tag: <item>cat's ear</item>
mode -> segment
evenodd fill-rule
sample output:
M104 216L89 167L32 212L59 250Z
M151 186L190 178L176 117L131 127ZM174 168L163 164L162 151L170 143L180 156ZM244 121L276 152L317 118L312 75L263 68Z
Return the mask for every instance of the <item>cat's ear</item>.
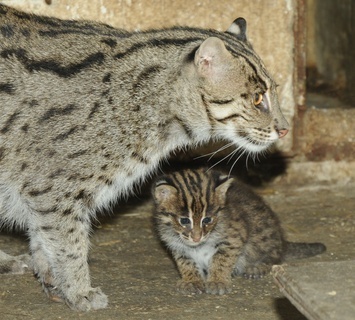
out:
M154 200L158 203L162 204L172 200L175 200L177 197L177 193L178 193L176 188L170 185L164 183L164 181L159 181L156 185L153 192Z
M228 178L228 176L220 176L219 178L220 184L216 187L215 192L217 199L218 202L219 200L220 205L224 205L226 201L227 196L227 192L230 187L234 181L234 178Z
M233 21L233 22L226 32L234 35L239 40L245 42L247 42L247 33L246 35L247 29L247 24L245 19L241 17L240 17Z
M227 49L223 41L216 37L210 37L205 40L200 46L195 54L194 61L199 73L205 76L215 76L219 74L224 71L227 59L231 57L231 55Z

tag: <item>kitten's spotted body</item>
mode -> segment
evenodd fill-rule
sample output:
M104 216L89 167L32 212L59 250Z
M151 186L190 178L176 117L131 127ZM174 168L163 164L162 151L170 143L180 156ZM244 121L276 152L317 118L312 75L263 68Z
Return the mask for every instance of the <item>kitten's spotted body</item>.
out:
M287 123L281 113L278 103L275 84L246 39L244 19L236 20L227 33L191 28L178 28L132 33L91 22L66 21L30 15L0 4L0 224L10 227L16 226L28 230L33 268L48 295L64 300L72 309L85 310L104 308L107 304L107 298L99 288L92 288L87 261L91 220L98 209L106 207L120 196L130 193L134 185L142 182L175 149L216 139L225 139L252 153L260 152L287 133ZM0 271L19 273L27 262L27 257L12 257L0 254Z
M185 293L200 293L223 294L231 291L231 275L242 275L248 278L260 278L270 271L272 265L280 263L288 259L309 257L324 252L326 247L320 243L293 243L285 240L278 218L259 196L254 193L247 187L236 180L215 171L208 171L204 169L180 171L163 176L156 181L153 191L156 206L154 216L158 233L165 244L171 250L182 278L178 285L178 289Z

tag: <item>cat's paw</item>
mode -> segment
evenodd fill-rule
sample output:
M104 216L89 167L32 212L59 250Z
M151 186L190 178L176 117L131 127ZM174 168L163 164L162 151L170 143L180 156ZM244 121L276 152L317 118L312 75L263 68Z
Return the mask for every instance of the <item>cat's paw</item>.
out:
M208 281L206 284L206 293L211 294L221 295L229 293L232 291L232 286L230 282L214 281Z
M50 300L60 303L65 303L65 300L62 293L47 279L47 281L42 283L42 286L44 291Z
M10 274L23 274L26 272L30 271L32 268L32 264L30 255L26 254L21 255L17 256L11 256L1 251L0 252L0 273L5 274L5 273Z
M205 290L203 282L198 281L192 282L184 281L182 280L177 283L177 290L182 293L185 294L200 294L204 292Z
M259 264L261 265L249 266L245 269L244 275L243 273L244 278L249 279L259 279L264 277L265 276L270 272L271 268L269 265L263 264Z
M65 301L70 308L77 311L86 311L102 309L107 307L108 303L108 299L106 295L102 292L100 288L92 288L84 295L77 295L75 298L71 299L66 298L66 300Z

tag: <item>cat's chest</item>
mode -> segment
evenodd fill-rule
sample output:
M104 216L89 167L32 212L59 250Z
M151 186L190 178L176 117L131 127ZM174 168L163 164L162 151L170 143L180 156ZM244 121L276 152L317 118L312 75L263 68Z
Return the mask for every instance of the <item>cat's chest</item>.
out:
M189 257L194 261L197 267L201 273L206 273L208 270L213 257L217 250L214 244L209 242L195 248L189 248L188 253Z

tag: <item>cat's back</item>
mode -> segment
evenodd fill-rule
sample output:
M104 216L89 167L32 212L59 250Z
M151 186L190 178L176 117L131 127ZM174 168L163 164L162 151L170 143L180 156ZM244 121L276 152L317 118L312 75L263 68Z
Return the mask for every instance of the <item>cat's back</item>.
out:
M279 227L279 220L277 216L263 198L254 190L252 188L236 178L235 178L227 192L226 199L226 206L232 223L242 220L249 226L249 229L253 229L257 226L261 226L268 227L272 226L278 229Z
M11 7L0 4L0 23L1 27L0 38L3 40L1 46L9 44L14 45L14 40L23 41L23 43L17 43L16 46L25 45L26 43L41 42L41 39L47 41L56 41L64 47L71 41L68 39L77 39L77 42L81 42L81 40L86 40L90 42L86 44L88 49L95 43L89 40L95 38L101 38L101 48L105 47L102 44L112 47L116 44L108 39L123 39L128 37L132 34L126 30L114 28L106 24L92 21L65 20L51 17L36 15L17 10ZM51 49L48 45L45 49L50 51ZM70 45L75 46L75 42L71 42Z
M191 41L193 36L197 41L207 37L210 33L198 29L186 28L176 28L131 32L123 29L119 29L103 23L83 20L65 20L47 16L36 15L17 10L13 8L0 4L0 48L3 50L7 48L18 48L15 54L22 50L22 55L25 54L24 50L31 49L31 53L37 58L53 57L64 60L66 56L71 62L78 58L83 58L86 54L99 52L109 56L114 54L114 58L119 59L127 55L126 50L131 49L129 53L136 51L145 47L149 48L161 44L166 47L167 42L171 42L172 45L177 44L181 40L187 37L185 43ZM6 53L2 52L0 57L4 57ZM182 40L181 44L185 44Z
M63 20L51 17L40 16L23 12L0 4L0 66L5 66L0 72L20 75L21 67L28 72L39 72L49 70L63 78L69 78L90 67L103 66L105 61L113 52L118 44L124 48L129 46L130 33L124 30L114 28L105 24L89 21ZM16 66L16 62L20 62L20 67Z

